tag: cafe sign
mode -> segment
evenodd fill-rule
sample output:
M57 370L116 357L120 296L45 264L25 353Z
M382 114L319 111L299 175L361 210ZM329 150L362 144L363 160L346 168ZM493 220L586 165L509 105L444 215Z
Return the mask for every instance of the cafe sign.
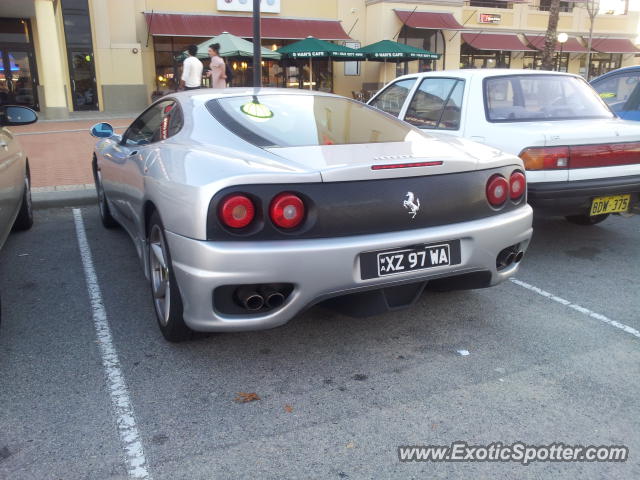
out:
M250 12L252 12L253 8L253 0L217 0L217 9L220 11ZM272 13L280 13L280 8L281 0L260 0L260 8L261 12Z
M479 16L479 23L484 24L500 24L501 22L501 15L499 14L487 13L480 13Z

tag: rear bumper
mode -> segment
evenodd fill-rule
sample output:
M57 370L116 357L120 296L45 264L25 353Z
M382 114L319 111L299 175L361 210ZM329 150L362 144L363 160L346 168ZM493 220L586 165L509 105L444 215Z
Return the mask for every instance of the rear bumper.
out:
M640 175L584 180L560 182L528 183L528 201L535 209L548 210L560 215L580 214L588 212L594 197L609 195L632 194L631 206L640 201Z
M519 243L522 250L526 250L532 234L532 210L527 204L518 209L488 218L444 226L397 232L322 239L217 242L193 240L170 232L165 232L173 261L174 272L183 298L185 323L191 328L200 331L229 331L256 330L275 327L285 323L307 307L326 299L357 292L460 275L475 272L490 272L489 285L499 284L517 271L517 263L498 272L496 268L496 258L501 249ZM360 253L451 240L459 239L461 244L461 263L457 265L436 267L426 270L409 272L381 278L360 279ZM229 285L267 284L286 283L293 285L293 290L280 308L263 314L229 315L216 310L213 300L213 293L216 288Z

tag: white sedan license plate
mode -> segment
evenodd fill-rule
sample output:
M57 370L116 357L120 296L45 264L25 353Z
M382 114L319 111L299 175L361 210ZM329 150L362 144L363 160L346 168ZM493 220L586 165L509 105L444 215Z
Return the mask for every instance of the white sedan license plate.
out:
M600 214L627 212L629 208L631 197L630 193L625 195L607 196L593 198L589 216L602 215Z
M381 276L440 266L446 266L451 265L451 257L450 246L447 244L442 244L394 251L382 253L378 253L377 257L378 261L378 275Z

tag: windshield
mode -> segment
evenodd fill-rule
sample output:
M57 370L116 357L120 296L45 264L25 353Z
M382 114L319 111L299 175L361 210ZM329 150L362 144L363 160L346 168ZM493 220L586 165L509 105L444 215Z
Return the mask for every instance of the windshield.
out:
M416 131L413 127L373 108L347 98L315 95L266 95L219 98L207 102L207 107L220 123L245 140L260 147L284 147L395 142L405 141L409 135L415 135Z
M494 122L515 122L545 120L586 119L591 118L612 118L613 114L590 86L582 79L572 76L539 74L541 75L513 75L485 78L484 83L484 97L487 120Z

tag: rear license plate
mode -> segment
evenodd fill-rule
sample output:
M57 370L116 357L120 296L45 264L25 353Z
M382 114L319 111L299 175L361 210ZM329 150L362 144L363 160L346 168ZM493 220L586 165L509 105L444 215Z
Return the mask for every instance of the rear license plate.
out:
M612 213L627 212L630 206L631 194L627 194L625 195L597 197L593 199L590 211L590 216Z
M460 263L460 240L455 240L434 244L410 246L406 248L386 251L369 252L361 254L361 275L363 279L380 277L443 266L455 265Z

